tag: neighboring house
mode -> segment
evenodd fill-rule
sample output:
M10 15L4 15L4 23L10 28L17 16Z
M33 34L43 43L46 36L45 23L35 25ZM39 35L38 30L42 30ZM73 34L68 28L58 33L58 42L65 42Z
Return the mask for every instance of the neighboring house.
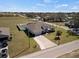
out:
M70 30L73 34L78 35L79 35L79 28L71 28Z
M0 28L0 58L8 58L9 57L8 52L8 41L10 38L10 33L9 28L1 27Z
M75 21L71 20L67 22L65 22L65 26L69 26L67 27L72 28L74 27L74 22Z
M76 35L79 35L79 26L77 25L77 21L76 23L72 20L67 22L66 21L65 26L68 26L70 28L70 32L71 32Z
M26 28L27 24L17 24L17 26L18 30L22 31L26 30Z
M31 20L39 21L43 21L43 18L39 16L37 16L33 19Z
M79 28L79 21L72 20L68 20L70 21L65 22L65 26L68 26L70 28Z
M24 26L27 32L29 32L31 35L36 36L47 33L52 32L54 32L55 31L53 27L50 25L46 24L42 22L36 22L32 23L29 23L25 25Z
M43 21L48 22L65 22L66 21L65 18L57 16L46 16L48 17L43 17Z
M1 27L0 28L0 41L7 40L9 39L10 35L10 33L9 28ZM5 39L4 40L4 38L5 38Z

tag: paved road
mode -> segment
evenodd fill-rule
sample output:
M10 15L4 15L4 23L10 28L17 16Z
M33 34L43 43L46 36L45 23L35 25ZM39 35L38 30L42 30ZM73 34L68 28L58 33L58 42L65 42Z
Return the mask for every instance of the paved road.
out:
M69 53L75 50L79 49L79 40L75 40L77 41L72 41L72 42L61 45L56 47L44 50L37 52L27 55L20 57L21 58L54 58L58 57L67 53Z
M37 42L41 49L42 50L43 49L47 49L48 48L57 46L58 45L52 42L42 35L32 38Z

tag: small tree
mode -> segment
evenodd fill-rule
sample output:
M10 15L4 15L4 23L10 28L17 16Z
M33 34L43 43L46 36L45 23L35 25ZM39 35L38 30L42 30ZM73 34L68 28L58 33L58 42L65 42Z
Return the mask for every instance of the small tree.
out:
M58 30L56 34L56 36L61 36L62 32Z
M60 43L61 38L60 37L62 33L61 31L57 31L55 38L55 39L58 43L59 46Z

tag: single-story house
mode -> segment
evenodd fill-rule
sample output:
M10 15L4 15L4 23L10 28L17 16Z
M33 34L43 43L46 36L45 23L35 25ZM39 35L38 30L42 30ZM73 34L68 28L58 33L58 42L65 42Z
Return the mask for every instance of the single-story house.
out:
M8 40L10 36L9 28L1 27L0 28L0 42L6 40Z
M70 31L71 32L76 35L79 35L79 28L71 28Z
M73 20L72 20L65 22L65 26L68 26L69 28L73 28L75 25Z
M67 22L66 21L65 26L68 26L70 28L70 32L76 35L79 35L79 25L77 21L71 20Z
M26 28L27 24L25 23L21 24L17 24L17 26L18 30L22 31L26 30Z
M8 58L8 42L7 44L9 37L10 39L10 32L9 28L5 27L0 27L0 58Z
M67 21L69 22L65 22L65 26L68 26L70 28L79 28L79 21L71 20Z
M36 36L47 33L52 32L56 31L55 30L54 27L50 25L43 22L35 22L31 23L28 23L25 25L20 26L17 27L21 27L21 28L18 28L22 30L22 27L23 26L23 30L25 31L26 30L28 30L26 31L33 35ZM24 28L25 28L25 29L24 29Z

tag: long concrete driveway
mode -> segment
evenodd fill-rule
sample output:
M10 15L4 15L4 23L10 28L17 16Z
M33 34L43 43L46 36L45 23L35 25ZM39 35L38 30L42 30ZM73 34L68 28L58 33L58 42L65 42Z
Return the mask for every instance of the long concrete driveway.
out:
M37 52L27 55L20 57L21 58L54 58L58 57L67 53L69 53L75 50L79 49L79 40L75 40L77 41L72 41L72 42L61 45L56 47L45 50L44 50Z
M41 49L47 49L48 48L57 46L58 45L52 42L48 39L42 35L39 36L35 37L34 36L34 40L37 42Z

